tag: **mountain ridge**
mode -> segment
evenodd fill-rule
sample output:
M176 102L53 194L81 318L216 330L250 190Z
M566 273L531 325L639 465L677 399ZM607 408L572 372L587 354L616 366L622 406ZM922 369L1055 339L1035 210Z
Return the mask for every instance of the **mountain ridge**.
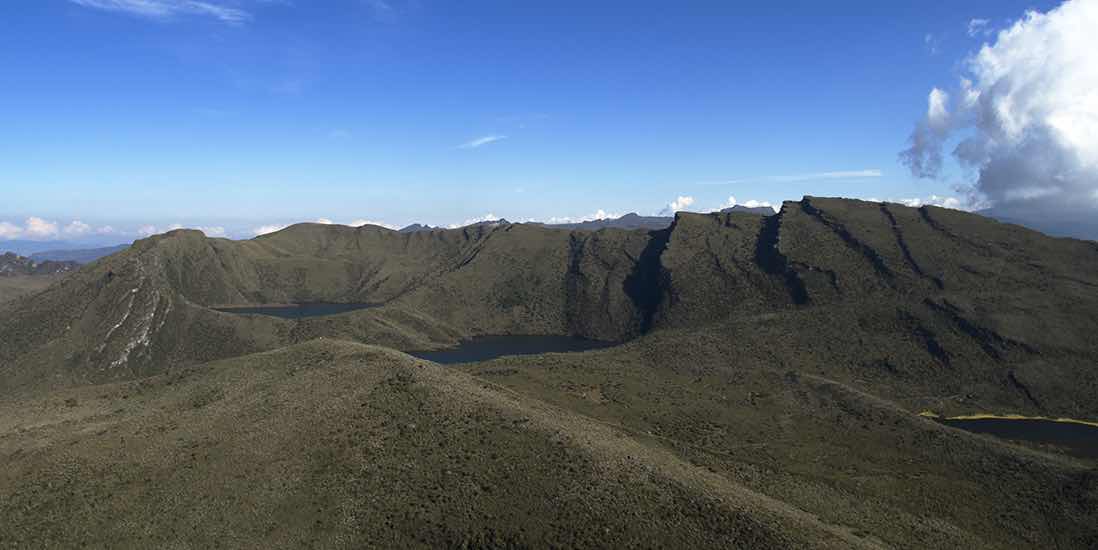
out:
M103 257L108 256L126 249L130 246L128 243L115 246L94 248L54 249L29 254L29 258L38 261L69 261L81 264L89 263Z
M628 544L665 538L736 547L849 546L917 548L1088 547L1098 540L1098 491L1091 463L1040 446L1007 442L949 428L917 414L926 411L946 416L986 412L1097 419L1098 246L942 208L807 197L768 217L744 213L677 214L669 227L657 230L563 230L527 224L497 224L424 232L303 224L247 241L216 240L186 229L155 236L71 273L37 296L0 305L0 453L10 466L0 478L0 509L10 520L6 538L30 545L63 545L83 529L128 541L127 522L141 522L155 540L206 522L190 544L208 547L212 538L242 545L298 542L386 540L395 545L598 545L608 540ZM622 343L599 351L514 357L444 368L401 352L447 347L479 334L578 334ZM308 301L368 302L379 306L338 315L294 320L219 312L209 306ZM36 530L27 510L55 510L74 530ZM274 523L238 523L232 509L262 509ZM223 513L217 520L188 512L212 498ZM473 503L476 518L461 515L448 494ZM358 510L384 524L344 515Z
M99 350L70 356L69 372L111 378L229 356L236 350L257 351L311 337L328 336L374 341L402 349L437 349L471 336L494 334L567 334L613 341L630 340L651 330L704 325L731 318L865 302L898 303L889 323L910 328L930 360L947 365L969 355L975 364L1021 361L1003 380L1009 387L1023 385L1038 395L1055 391L1026 379L1045 377L1034 370L1047 352L1083 358L1093 351L1085 332L1098 326L1092 313L1094 280L1075 271L1076 266L1098 265L1098 248L1081 241L1053 240L1031 231L950 210L810 197L785 204L776 216L679 213L668 230L651 232L610 229L571 232L521 224L502 224L403 234L383 228L303 224L243 242L205 238L200 232L181 230L139 241L132 248L81 270L35 301L9 302L0 332L12 344L0 351L3 362L28 364L56 334L69 334L55 345ZM304 319L296 322L236 316L210 310L209 306L314 301L377 303L381 306L332 318ZM211 331L216 327L217 339L197 347L167 334ZM1034 292L1033 278L1057 280L1056 294ZM1030 330L1035 321L1062 326L1055 334ZM1043 395L1027 405L1032 409L1062 400ZM1093 372L1083 370L1079 389L1094 386ZM15 369L23 381L39 378L34 369ZM53 328L28 331L28 318Z
M68 261L54 261L50 260L40 261L32 258L24 257L8 252L0 256L0 277L7 277L20 275L29 276L57 275L73 271L79 267L79 263Z

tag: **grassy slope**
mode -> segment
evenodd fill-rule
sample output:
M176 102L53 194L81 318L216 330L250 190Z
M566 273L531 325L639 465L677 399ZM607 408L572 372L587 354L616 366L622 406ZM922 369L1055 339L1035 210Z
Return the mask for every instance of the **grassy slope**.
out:
M0 277L0 303L6 302L22 296L29 295L39 292L45 289L59 278L55 276L9 276L5 277Z
M183 231L139 242L132 249L84 268L47 292L0 307L0 395L12 420L0 439L25 471L2 485L33 509L58 505L44 488L71 478L57 462L75 457L99 468L133 465L128 453L108 449L96 421L127 434L125 446L148 440L133 451L161 465L147 477L197 500L189 485L237 457L239 443L258 444L251 431L285 426L308 446L263 432L296 465L342 451L330 430L343 429L348 411L329 409L360 382L358 370L325 378L321 373L349 368L317 344L183 371L180 367L331 336L408 350L436 346L478 333L565 333L625 337L650 324L654 332L622 348L589 354L501 360L467 368L500 398L529 409L545 402L580 415L577 433L595 429L592 420L621 427L640 461L658 461L660 471L698 465L712 482L746 486L811 515L891 545L914 547L1095 547L1098 503L1092 465L944 428L913 415L925 408L948 414L994 411L1098 419L1098 341L1098 248L949 210L810 198L766 220L738 214L679 215L670 231L573 233L519 225L398 235L378 228L355 229L307 225L239 244ZM216 313L204 305L300 300L388 301L382 308L299 322ZM171 421L157 415L179 410L192 414L176 424L219 432L217 463L195 465L194 479L165 477L181 469ZM189 394L156 385L191 372L213 393L237 396L193 411L174 403ZM310 364L309 384L289 393L280 385L248 386L269 375L265 365ZM530 542L591 535L581 515L565 515L557 531L506 535ZM490 518L431 530L429 541L474 540L473 525L498 525ZM240 472L251 484L283 484L302 479L298 469ZM531 456L529 484L543 483L579 460L569 454L542 470ZM275 413L272 425L234 404L270 402L306 416ZM131 411L119 389L157 387L142 408ZM66 481L73 492L102 490L109 479L90 474ZM432 435L428 444L474 437L451 422ZM132 519L157 500L132 506L111 496L111 513ZM475 462L469 473L512 486L496 475L497 463ZM450 400L439 385L427 385L413 403ZM505 438L492 449L510 452L541 443ZM427 420L443 413L394 408L392 415ZM366 487L362 497L401 491L387 482ZM225 493L206 487L226 510L238 508ZM334 480L359 480L355 468L341 466ZM433 469L412 461L405 475L424 476ZM724 521L722 513L705 511L690 522ZM364 499L340 506L381 513ZM37 441L46 446L32 460L20 458ZM464 486L436 476L439 492ZM391 524L371 535L404 536ZM78 406L64 408L62 395L74 395ZM713 534L720 529L694 525L691 532ZM192 524L157 526L158 535ZM483 414L470 424L495 426ZM54 388L114 381L109 386ZM96 536L119 536L120 526ZM54 464L43 474L35 464Z
M344 228L307 224L247 242L205 238L200 232L182 230L140 241L125 251L91 264L35 300L16 300L0 308L0 374L0 387L126 379L177 366L259 351L325 334L406 349L427 349L452 344L464 336L497 333L572 333L617 340L639 331L639 316L621 287L633 266L629 256L640 252L648 238L644 232L609 231L578 234L532 227L512 226L401 234L380 228ZM347 314L337 319L311 319L297 323L219 313L205 306L299 301L386 302L384 307Z
M661 331L619 348L595 352L507 358L460 368L485 381L616 426L640 438L651 438L689 461L837 524L875 535L890 546L911 548L1092 547L1098 540L1098 487L1091 462L1066 458L1052 451L1037 451L943 426L913 414L907 403L881 399L882 381L892 377L845 361L841 354L811 369L797 368L796 339L761 341L749 337L744 325L732 323L701 329ZM907 389L907 401L920 399L917 388Z
M741 214L680 214L671 230L661 232L625 231L573 232L518 225L401 234L376 227L350 228L307 224L247 242L207 239L198 232L181 231L140 241L128 250L88 266L31 300L13 300L0 307L0 387L128 379L178 366L249 353L322 336L346 338L405 350L435 348L476 334L565 333L608 339L628 338L647 326L657 329L699 327L724 319L747 321L746 338L792 340L791 367L811 370L838 358L875 372L881 397L906 400L913 389L924 397L917 405L945 413L1004 412L1098 418L1098 340L1098 248L1092 243L1054 238L973 215L934 208L916 209L856 201L808 198L767 219ZM385 302L385 306L334 317L296 322L215 312L208 305L312 300Z
M262 548L307 545L338 547L491 546L553 545L570 547L659 546L770 548L871 546L871 542L689 463L659 447L570 412L487 387L462 373L427 364L391 350L321 339L285 349L177 371L132 382L71 389L25 401L0 402L0 454L6 466L0 474L0 544L13 546L208 547L218 546Z

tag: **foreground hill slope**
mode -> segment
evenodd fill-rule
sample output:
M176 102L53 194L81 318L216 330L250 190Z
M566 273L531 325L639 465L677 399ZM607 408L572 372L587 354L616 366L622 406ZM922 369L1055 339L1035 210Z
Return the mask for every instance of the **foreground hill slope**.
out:
M7 466L0 475L0 542L14 546L92 546L269 547L275 546L388 547L660 546L665 547L802 548L1086 548L1098 543L1098 484L1092 464L944 427L828 376L777 371L760 362L728 363L707 350L728 354L727 328L708 327L700 331L663 330L622 347L595 352L507 358L457 369L440 367L385 348L325 339L124 382L85 386L0 399L0 457Z
M39 401L0 403L0 454L6 466L0 474L0 543L6 546L217 547L528 547L672 546L760 548L817 547L877 547L874 543L676 457L673 453L640 443L626 433L560 409L485 386L468 376L387 349L320 339L281 350L185 369L132 382L66 390Z
M947 427L915 414L933 383L916 383L931 367L911 375L881 367L874 356L859 357L858 336L842 337L842 327L812 330L836 343L825 354L811 357L819 363L806 363L798 329L808 329L809 318L790 323L770 316L695 328L658 331L623 346L594 352L504 358L458 367L491 384L616 426L640 438L659 443L687 461L817 516L826 523L846 526L897 548L1090 548L1098 544L1098 481L1093 460L1069 458L1045 447L1023 445ZM952 404L967 412L989 409L971 400ZM808 312L798 311L786 315L800 318Z

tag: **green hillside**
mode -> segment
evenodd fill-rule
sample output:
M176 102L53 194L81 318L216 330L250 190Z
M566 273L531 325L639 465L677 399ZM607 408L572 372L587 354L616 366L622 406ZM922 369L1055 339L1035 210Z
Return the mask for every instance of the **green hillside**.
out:
M239 243L182 230L147 239L74 272L40 294L0 304L0 454L11 467L0 479L0 514L9 519L0 542L21 546L69 546L82 539L99 546L150 546L177 539L184 546L612 546L1084 548L1098 545L1098 492L1093 461L952 429L917 415L992 413L1098 420L1098 247L951 210L812 197L785 203L777 215L679 213L668 229L575 231L514 223L415 232L305 224ZM624 343L601 351L514 357L444 369L399 352L449 347L471 336L505 334L568 334ZM215 306L305 302L373 303L378 307L297 321L214 311Z

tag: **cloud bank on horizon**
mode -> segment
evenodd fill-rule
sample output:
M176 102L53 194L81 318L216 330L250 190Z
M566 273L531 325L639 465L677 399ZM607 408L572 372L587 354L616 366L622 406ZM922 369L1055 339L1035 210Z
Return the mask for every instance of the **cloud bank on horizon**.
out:
M910 147L900 153L900 160L919 178L941 178L946 144L957 141L951 153L970 180L957 186L973 208L993 207L1002 212L1020 212L1039 216L1052 214L1085 219L1098 214L1098 57L1098 0L1069 0L1046 13L1032 11L1000 32L964 62L964 73L953 93L935 87L929 92L927 113L910 135ZM969 28L971 34L983 33L987 24L975 19Z
M0 221L0 240L13 240L17 239L38 240L53 240L64 237L76 238L91 235L109 235L115 233L115 229L110 226L103 226L95 228L79 220L74 220L63 226L55 222L38 217L31 216L21 225L5 221Z

